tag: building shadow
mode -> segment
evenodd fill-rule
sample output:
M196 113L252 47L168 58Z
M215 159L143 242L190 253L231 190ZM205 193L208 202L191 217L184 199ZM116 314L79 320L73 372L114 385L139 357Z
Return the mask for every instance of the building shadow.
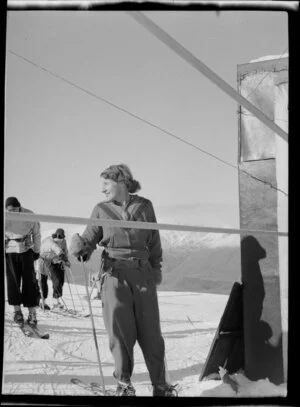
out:
M241 241L242 282L243 286L244 331L245 353L245 374L251 380L256 380L268 378L272 382L280 385L283 381L282 333L274 333L271 326L266 320L268 320L268 310L265 303L266 297L266 286L269 291L268 301L272 295L276 296L276 291L272 289L272 284L275 283L276 276L267 276L263 277L260 266L260 261L266 258L268 254L255 237L251 236L244 236ZM275 308L272 312L276 312ZM269 309L271 304L268 304Z

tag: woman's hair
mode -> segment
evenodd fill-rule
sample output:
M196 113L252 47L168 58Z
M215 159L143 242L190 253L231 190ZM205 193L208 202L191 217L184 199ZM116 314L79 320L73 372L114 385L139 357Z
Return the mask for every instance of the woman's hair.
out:
M5 204L5 208L8 208L6 207L11 206L15 208L20 207L21 207L21 205L19 201L16 197L8 197L6 200Z
M133 178L132 174L128 166L124 164L120 164L118 165L112 165L110 166L101 173L100 176L106 179L110 179L116 182L123 182L126 186L129 193L134 193L141 189L141 186L139 182Z

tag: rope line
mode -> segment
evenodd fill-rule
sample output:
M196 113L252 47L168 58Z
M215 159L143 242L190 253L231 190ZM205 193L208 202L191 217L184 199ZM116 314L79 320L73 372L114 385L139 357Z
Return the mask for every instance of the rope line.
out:
M6 220L27 222L25 221L41 221L51 223L79 224L84 225L91 225L132 229L168 230L170 230L200 232L208 232L230 234L243 234L248 233L264 235L288 236L288 232L284 232L275 230L264 230L248 229L226 228L214 227L194 226L148 222L128 221L93 218L87 218L51 215L27 213L9 212L5 212L5 216Z
M242 172L252 178L267 185L272 188L288 196L286 192L276 187L270 183L255 176L245 170L239 169L239 167L230 163L215 155L182 138L159 126L153 123L148 120L141 117L98 95L82 87L60 75L53 72L46 68L23 56L11 50L8 50L9 53L19 58L41 70L42 70L54 77L76 88L93 97L138 120L174 138L187 145L192 147L201 152L234 169Z

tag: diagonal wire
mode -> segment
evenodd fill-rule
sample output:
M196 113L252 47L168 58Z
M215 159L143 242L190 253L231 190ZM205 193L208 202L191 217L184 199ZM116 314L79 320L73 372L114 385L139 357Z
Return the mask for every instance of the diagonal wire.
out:
M84 92L119 110L142 122L146 123L150 126L159 130L170 136L175 138L184 143L195 148L204 153L236 169L236 166L233 165L218 157L213 154L206 151L197 146L192 143L187 141L159 126L154 124L151 122L129 111L92 92L63 77L55 73L25 57L10 50L8 52L27 62L57 78Z
M286 192L276 187L267 181L261 179L244 170L238 168L238 166L234 165L211 153L182 138L155 124L133 113L126 109L121 107L110 101L88 90L79 85L52 71L36 63L30 59L23 56L9 49L8 48L7 52L19 58L41 70L58 79L72 86L97 99L134 118L178 140L185 144L190 146L205 154L234 169L244 173L250 177L269 186L269 187L278 191L287 196L289 195Z

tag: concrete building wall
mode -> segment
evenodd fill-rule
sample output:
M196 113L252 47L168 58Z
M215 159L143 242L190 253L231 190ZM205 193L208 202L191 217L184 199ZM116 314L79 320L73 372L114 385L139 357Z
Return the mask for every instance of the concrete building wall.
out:
M288 346L287 342L288 324L288 238L284 237L278 237L279 253L280 286L281 294L281 311L283 338L284 373L285 379L287 376L287 360ZM286 69L276 75L275 88L276 93L275 114L275 123L288 133L288 73ZM276 175L278 188L288 193L288 143L278 136L276 136ZM278 229L284 231L288 231L288 197L279 191L277 192L277 209Z
M286 381L287 357L287 259L287 238L280 238L276 236L248 235L241 235L241 258L242 280L244 287L244 331L245 353L245 373L252 381L267 377L275 383ZM287 197L275 188L279 188L287 192L287 143L245 109L241 108L239 116L239 185L240 207L240 227L246 229L278 230L287 231ZM288 58L259 61L238 66L238 87L241 94L285 130L287 125L287 106Z

